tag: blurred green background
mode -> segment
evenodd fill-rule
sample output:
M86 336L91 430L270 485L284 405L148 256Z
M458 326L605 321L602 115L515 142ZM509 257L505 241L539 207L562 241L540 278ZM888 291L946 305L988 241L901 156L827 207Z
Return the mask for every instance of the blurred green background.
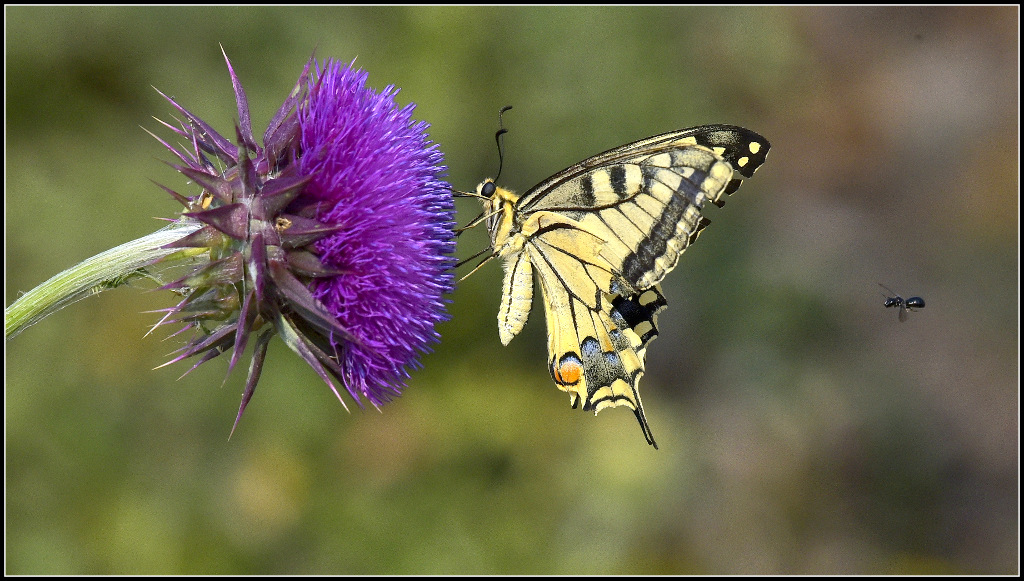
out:
M172 295L125 288L77 303L6 343L6 569L14 574L343 573L1014 573L1018 571L1019 185L1018 8L6 8L5 302L86 257L153 231L179 208L149 180L183 189L184 179L160 162L170 155L141 129L173 114L152 84L229 135L237 113L218 42L223 44L246 88L259 134L311 55L356 61L376 89L396 83L445 152L452 186L466 191L496 171L496 112L511 103L502 183L520 192L577 160L642 137L703 123L731 123L757 130L773 142L767 163L722 209L708 208L713 223L663 283L669 302L641 384L649 420L661 450L647 446L632 414L622 407L594 416L571 408L547 375L544 319L538 306L524 332L505 349L495 331L502 267L491 263L457 288L440 342L401 398L381 409L346 413L318 377L276 340L259 388L232 441L227 440L244 384L244 370L221 385L228 361L219 359L177 382L187 364L152 371L178 343L145 333ZM878 282L928 302L903 325L884 306ZM480 227L459 240L460 258L487 245ZM476 215L478 204L459 201L460 224Z

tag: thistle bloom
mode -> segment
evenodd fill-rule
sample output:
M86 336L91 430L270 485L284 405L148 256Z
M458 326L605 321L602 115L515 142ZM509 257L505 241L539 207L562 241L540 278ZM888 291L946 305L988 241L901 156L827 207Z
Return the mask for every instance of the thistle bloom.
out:
M258 143L254 136L245 92L228 60L238 111L235 144L165 94L184 120L180 127L164 124L189 144L180 148L160 140L182 162L174 167L203 190L191 198L164 187L186 209L173 225L174 241L160 246L164 261L201 257L188 274L162 287L184 297L156 325L182 323L191 336L168 364L196 356L199 360L185 373L230 350L229 372L237 364L253 332L258 334L235 427L259 380L269 341L275 333L313 368L345 404L332 378L340 382L359 405L363 397L377 407L400 394L409 370L439 337L434 326L448 318L443 295L453 290L454 208L450 187L444 180L443 154L425 133L428 124L410 119L414 106L397 107L394 85L379 93L365 87L367 73L331 60L317 65L311 60Z

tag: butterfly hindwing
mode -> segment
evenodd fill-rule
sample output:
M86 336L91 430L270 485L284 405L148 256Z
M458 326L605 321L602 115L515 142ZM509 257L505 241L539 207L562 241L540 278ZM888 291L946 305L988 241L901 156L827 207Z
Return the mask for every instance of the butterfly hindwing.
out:
M534 249L535 270L540 280L548 330L548 366L552 378L560 389L569 393L571 406L575 408L582 402L584 410L598 412L607 407L625 406L633 411L648 442L657 447L645 416L638 387L645 369L644 359L648 343L657 336L656 315L666 304L658 288L649 289L642 294L626 297L601 292L595 307L589 306L565 286L550 263Z
M521 330L529 313L534 273L540 282L548 332L548 368L558 388L569 393L572 406L597 412L607 407L625 406L633 410L649 443L656 446L642 407L638 384L645 370L646 349L657 333L657 314L667 306L658 284L675 266L680 255L710 222L701 212L706 202L723 205L723 194L730 194L765 161L770 145L762 136L737 126L711 125L672 132L621 146L580 162L552 176L520 197L485 180L477 192L485 194L492 248L507 264L498 331L504 345Z

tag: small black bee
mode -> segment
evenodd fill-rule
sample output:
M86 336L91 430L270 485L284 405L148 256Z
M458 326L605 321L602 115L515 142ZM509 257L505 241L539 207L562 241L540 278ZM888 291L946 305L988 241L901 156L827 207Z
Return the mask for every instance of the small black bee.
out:
M886 299L884 305L886 308L893 307L899 307L898 318L900 322L906 322L909 312L916 308L925 308L925 302L923 298L915 296L905 299L884 285L879 283L880 286L894 296L890 296L886 295Z

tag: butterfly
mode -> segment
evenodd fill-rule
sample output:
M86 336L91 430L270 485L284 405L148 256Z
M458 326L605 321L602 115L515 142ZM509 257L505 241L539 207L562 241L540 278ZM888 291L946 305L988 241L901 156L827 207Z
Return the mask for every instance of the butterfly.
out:
M771 144L755 132L732 125L706 125L667 133L620 146L580 162L553 175L520 196L488 179L478 185L475 196L483 202L492 255L503 259L505 272L498 322L500 340L505 346L523 329L531 309L535 276L540 285L548 331L548 369L557 387L569 394L571 407L597 412L622 405L633 411L648 443L657 447L642 406L639 389L647 347L657 335L657 314L668 305L658 283L676 266L679 256L711 221L700 214L706 202L724 206L723 194L731 194L764 163Z
M917 308L925 308L925 302L923 298L915 296L905 299L884 285L879 283L880 286L894 296L891 297L887 295L884 304L885 308L898 307L898 321L905 322L908 318L908 313Z

